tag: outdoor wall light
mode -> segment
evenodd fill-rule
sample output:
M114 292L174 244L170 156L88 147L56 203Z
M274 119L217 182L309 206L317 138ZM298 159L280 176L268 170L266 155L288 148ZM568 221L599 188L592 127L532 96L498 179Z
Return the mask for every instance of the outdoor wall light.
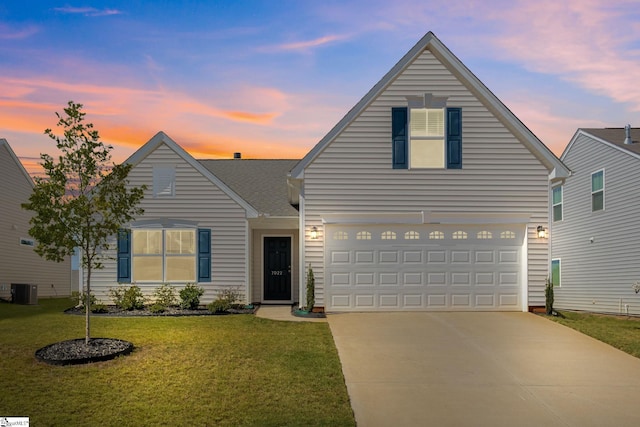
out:
M310 238L314 240L318 238L318 230L316 226L311 227Z
M540 224L537 228L537 234L538 238L545 238L546 236L546 229L541 225Z

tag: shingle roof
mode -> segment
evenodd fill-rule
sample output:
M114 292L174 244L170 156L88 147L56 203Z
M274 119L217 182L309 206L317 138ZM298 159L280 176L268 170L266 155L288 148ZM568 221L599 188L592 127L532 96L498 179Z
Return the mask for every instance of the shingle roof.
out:
M197 160L203 166L222 181L260 213L272 216L298 216L298 212L288 201L287 174L296 164L299 160L231 159L217 160Z
M625 128L583 128L582 131L595 137L606 141L622 149L632 152L636 154L640 154L640 128L631 128L631 136L632 144L624 144L625 136Z

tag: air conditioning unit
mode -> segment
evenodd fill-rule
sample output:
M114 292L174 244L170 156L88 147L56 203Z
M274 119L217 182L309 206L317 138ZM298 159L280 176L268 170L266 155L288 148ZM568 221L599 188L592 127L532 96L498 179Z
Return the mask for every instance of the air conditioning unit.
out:
M11 284L11 288L12 302L18 304L36 305L38 303L37 290L37 285L23 284Z

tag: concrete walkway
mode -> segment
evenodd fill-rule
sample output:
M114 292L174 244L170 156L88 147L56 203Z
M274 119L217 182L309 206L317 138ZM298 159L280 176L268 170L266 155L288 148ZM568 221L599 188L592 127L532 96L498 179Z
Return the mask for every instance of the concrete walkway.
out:
M265 318L273 320L286 321L296 321L319 322L327 322L327 318L305 318L301 317L293 316L291 312L291 305L261 305L258 309L255 315L259 317Z
M329 324L340 356L347 387L358 426L640 426L640 360L577 332L536 315L525 313L351 313L328 315Z

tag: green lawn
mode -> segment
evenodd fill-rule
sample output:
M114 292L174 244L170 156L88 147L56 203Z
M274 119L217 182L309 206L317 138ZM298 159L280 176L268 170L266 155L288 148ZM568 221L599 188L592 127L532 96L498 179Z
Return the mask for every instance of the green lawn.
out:
M131 355L96 364L60 367L37 362L33 352L52 342L84 337L84 317L62 314L71 302L66 299L40 300L36 307L0 303L0 416L28 416L33 426L121 426L125 425L252 426L342 426L355 425L339 360L328 325L323 323L269 321L249 315L157 318L124 318L92 317L92 336L122 339L133 342L136 348Z
M594 314L563 311L561 314L565 317L550 317L548 318L597 339L634 356L640 358L640 318L629 318L618 316L609 316Z

